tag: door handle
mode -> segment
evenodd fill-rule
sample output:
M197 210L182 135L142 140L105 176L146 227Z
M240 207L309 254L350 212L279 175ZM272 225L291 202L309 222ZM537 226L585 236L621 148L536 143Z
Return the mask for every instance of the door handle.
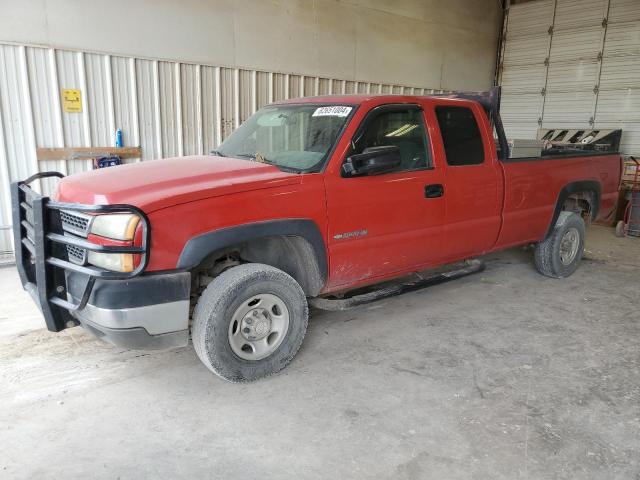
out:
M433 198L442 197L444 194L444 188L442 184L431 184L425 186L425 197L428 198Z

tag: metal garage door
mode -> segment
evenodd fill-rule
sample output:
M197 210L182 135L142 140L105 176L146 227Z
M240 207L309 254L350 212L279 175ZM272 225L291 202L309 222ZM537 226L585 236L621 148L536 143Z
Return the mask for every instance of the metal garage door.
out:
M623 128L622 151L627 154L640 155L640 0L544 0L512 5L506 15L505 36L499 80L503 86L503 112L507 134L510 138L534 138L537 129L566 127L585 128Z

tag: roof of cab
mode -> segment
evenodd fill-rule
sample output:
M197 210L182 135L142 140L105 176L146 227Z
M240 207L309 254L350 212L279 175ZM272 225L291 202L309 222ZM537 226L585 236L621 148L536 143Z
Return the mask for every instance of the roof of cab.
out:
M339 95L332 95L314 96L286 99L275 101L270 105L310 103L323 104L338 104L359 105L370 102L381 103L405 103L414 102L417 100L423 101L436 100L443 100L470 103L468 102L476 103L471 100L450 98L435 95L431 96L427 95L422 96L397 94L378 94L374 95L368 94L341 94Z

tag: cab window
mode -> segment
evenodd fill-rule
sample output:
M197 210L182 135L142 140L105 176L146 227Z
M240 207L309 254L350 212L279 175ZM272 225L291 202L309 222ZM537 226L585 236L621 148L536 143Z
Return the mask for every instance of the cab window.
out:
M427 148L427 139L422 110L416 105L380 107L373 110L365 120L363 127L354 138L354 148L351 154L358 154L371 147L390 146L396 146L400 149L401 165L396 171L406 171L430 168L431 163Z
M479 128L472 110L466 107L450 106L437 106L436 113L446 155L447 164L451 166L461 166L482 164L484 160L484 149L482 139Z

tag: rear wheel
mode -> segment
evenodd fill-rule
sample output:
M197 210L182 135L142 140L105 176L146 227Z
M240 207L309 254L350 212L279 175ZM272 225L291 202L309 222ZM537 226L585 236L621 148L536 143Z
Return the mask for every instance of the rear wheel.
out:
M194 347L199 358L209 369L224 379L234 382L248 382L272 375L286 366L297 353L306 332L308 317L308 308L305 295L298 283L286 273L270 266L259 264L244 264L227 270L214 279L207 287L198 301L193 316L192 336Z
M534 255L537 270L544 275L555 278L564 278L572 274L577 268L581 260L584 250L585 224L583 219L575 213L566 211L560 213L553 231L547 239L537 244Z

